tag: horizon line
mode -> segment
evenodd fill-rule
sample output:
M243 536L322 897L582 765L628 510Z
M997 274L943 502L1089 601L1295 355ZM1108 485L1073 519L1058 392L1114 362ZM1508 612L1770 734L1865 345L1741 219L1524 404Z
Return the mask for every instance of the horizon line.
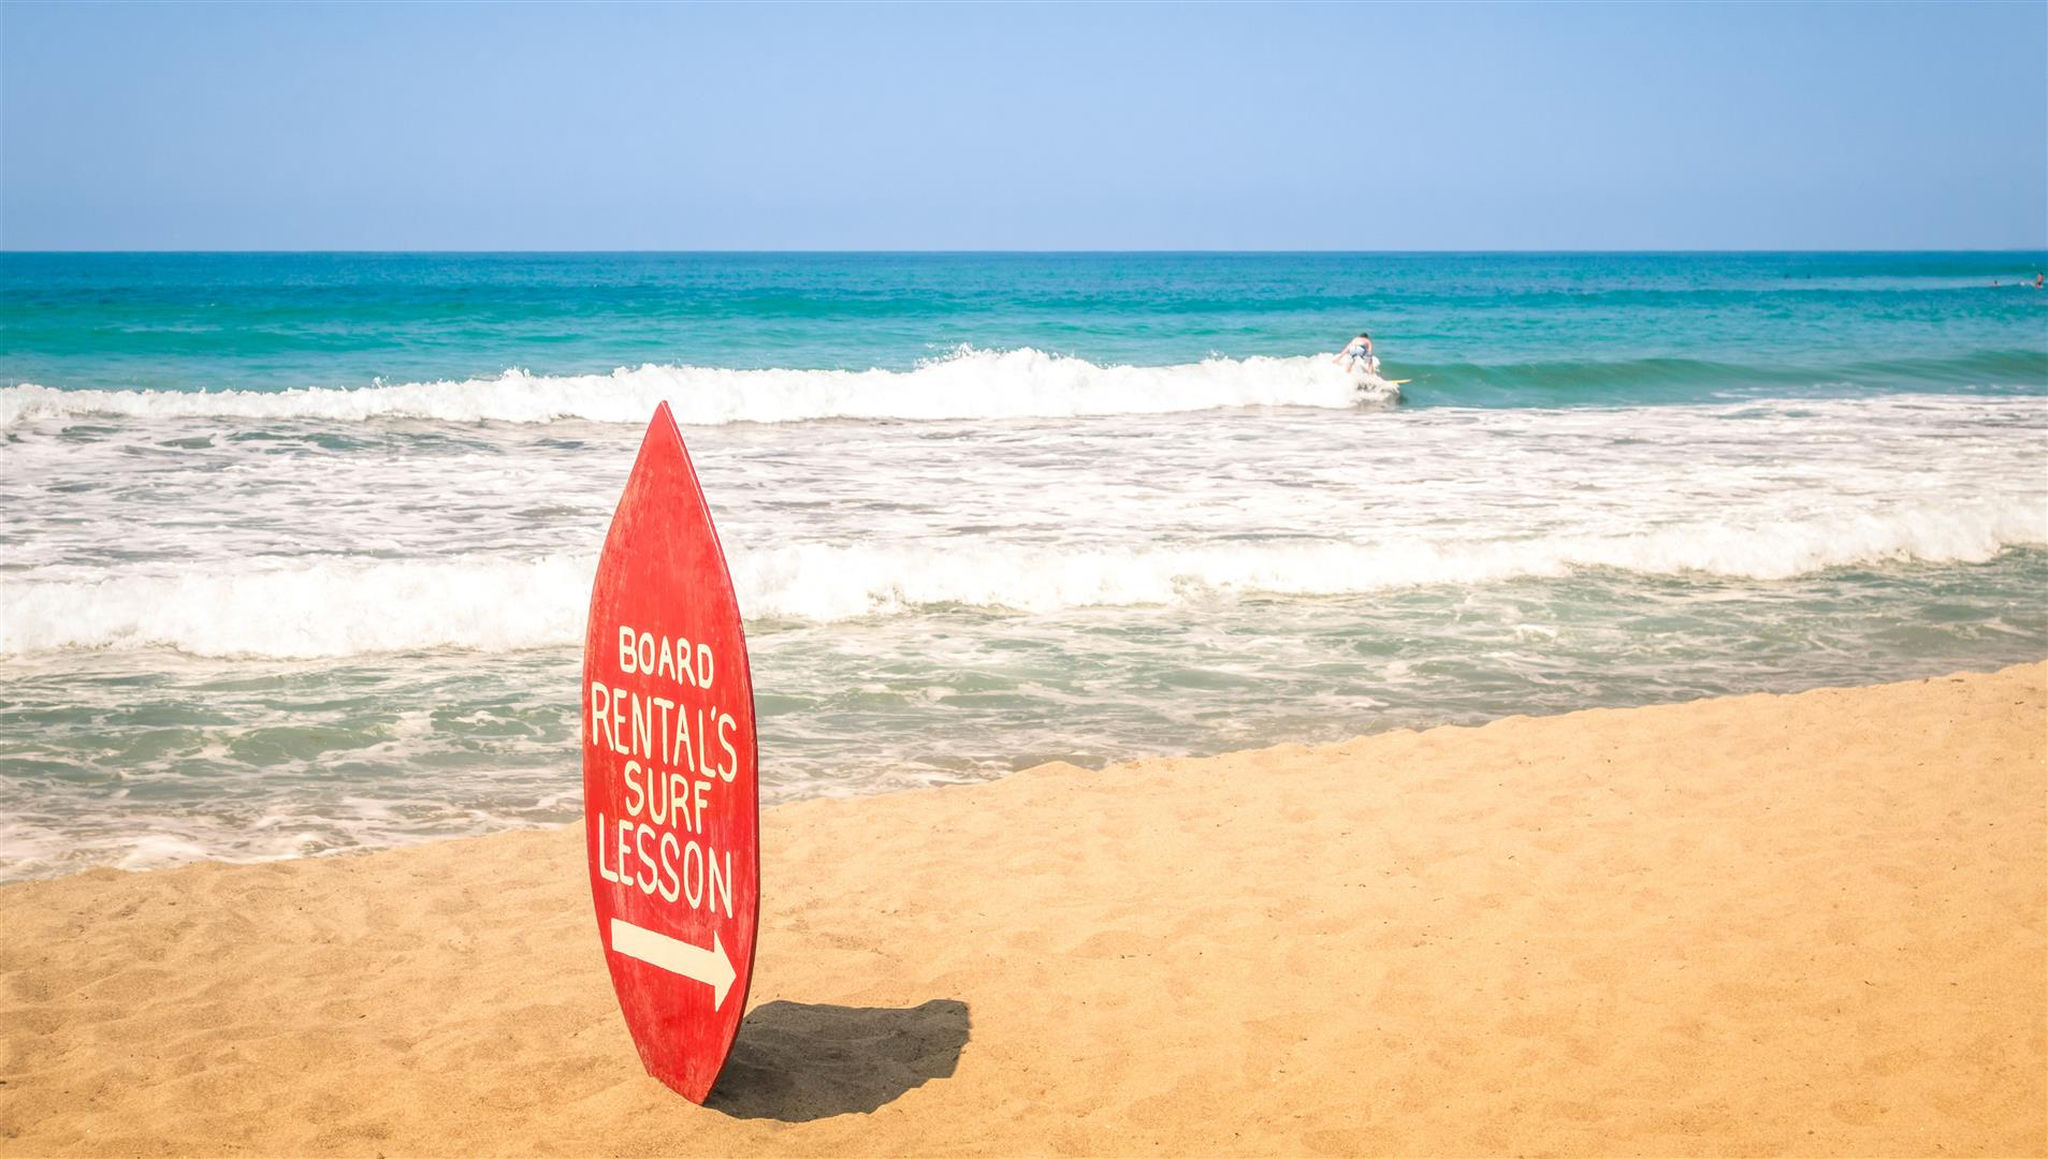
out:
M1213 256L1500 255L1566 255L1589 254L1640 255L1874 254L2048 254L2048 244L2037 246L1915 247L1900 248L1831 246L1807 248L1759 247L1673 247L1651 248L1603 247L1313 249L1262 248L1230 249L1218 248L754 248L720 247L676 249L646 248L314 248L235 247L231 248L0 248L0 256L52 256L123 255L133 256L316 255L637 255L952 256L1209 255Z

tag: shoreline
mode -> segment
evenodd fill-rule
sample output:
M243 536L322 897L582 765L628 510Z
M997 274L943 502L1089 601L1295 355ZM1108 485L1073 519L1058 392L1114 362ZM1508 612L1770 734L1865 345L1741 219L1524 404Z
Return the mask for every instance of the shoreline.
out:
M2048 928L2048 700L2048 662L1905 683L1578 712L1189 758L1036 767L985 783L790 803L764 810L762 929L749 1019L710 1109L691 1107L642 1074L605 980L575 824L292 860L84 873L0 886L0 1025L0 1153L660 1152L1325 1153L1448 1151L2037 1153L2048 1148Z

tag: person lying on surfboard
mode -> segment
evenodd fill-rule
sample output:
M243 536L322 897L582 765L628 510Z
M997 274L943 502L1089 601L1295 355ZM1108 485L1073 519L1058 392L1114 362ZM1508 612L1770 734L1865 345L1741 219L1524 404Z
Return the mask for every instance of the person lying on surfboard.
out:
M1334 357L1333 361L1345 366L1347 370L1362 370L1366 373L1377 375L1379 368L1379 361L1373 353L1373 346L1369 333L1361 332Z

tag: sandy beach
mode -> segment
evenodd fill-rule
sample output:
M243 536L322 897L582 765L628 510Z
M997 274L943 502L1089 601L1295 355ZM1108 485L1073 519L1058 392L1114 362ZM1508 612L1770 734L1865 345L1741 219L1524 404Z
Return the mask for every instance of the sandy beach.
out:
M2046 664L1986 675L1530 719L1087 771L1053 764L984 785L788 805L764 814L763 923L751 1013L711 1107L691 1107L642 1073L605 981L576 827L455 840L365 855L129 874L106 870L0 889L0 1150L8 1154L899 1153L1221 1153L2038 1154L2048 1149Z

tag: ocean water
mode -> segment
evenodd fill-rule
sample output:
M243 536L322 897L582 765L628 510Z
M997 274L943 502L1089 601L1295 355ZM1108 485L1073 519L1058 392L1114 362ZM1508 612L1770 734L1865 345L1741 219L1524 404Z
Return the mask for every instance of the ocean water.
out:
M1535 713L1913 677L2048 657L2048 294L2023 288L2048 254L1628 255L0 255L0 880L117 866L307 855L573 819L578 812L577 648L594 560L646 419L660 399L676 408L731 558L754 654L765 792L774 800L981 780L1054 758L1087 765ZM1391 376L1413 379L1401 406L1359 406L1326 354L1370 328Z

